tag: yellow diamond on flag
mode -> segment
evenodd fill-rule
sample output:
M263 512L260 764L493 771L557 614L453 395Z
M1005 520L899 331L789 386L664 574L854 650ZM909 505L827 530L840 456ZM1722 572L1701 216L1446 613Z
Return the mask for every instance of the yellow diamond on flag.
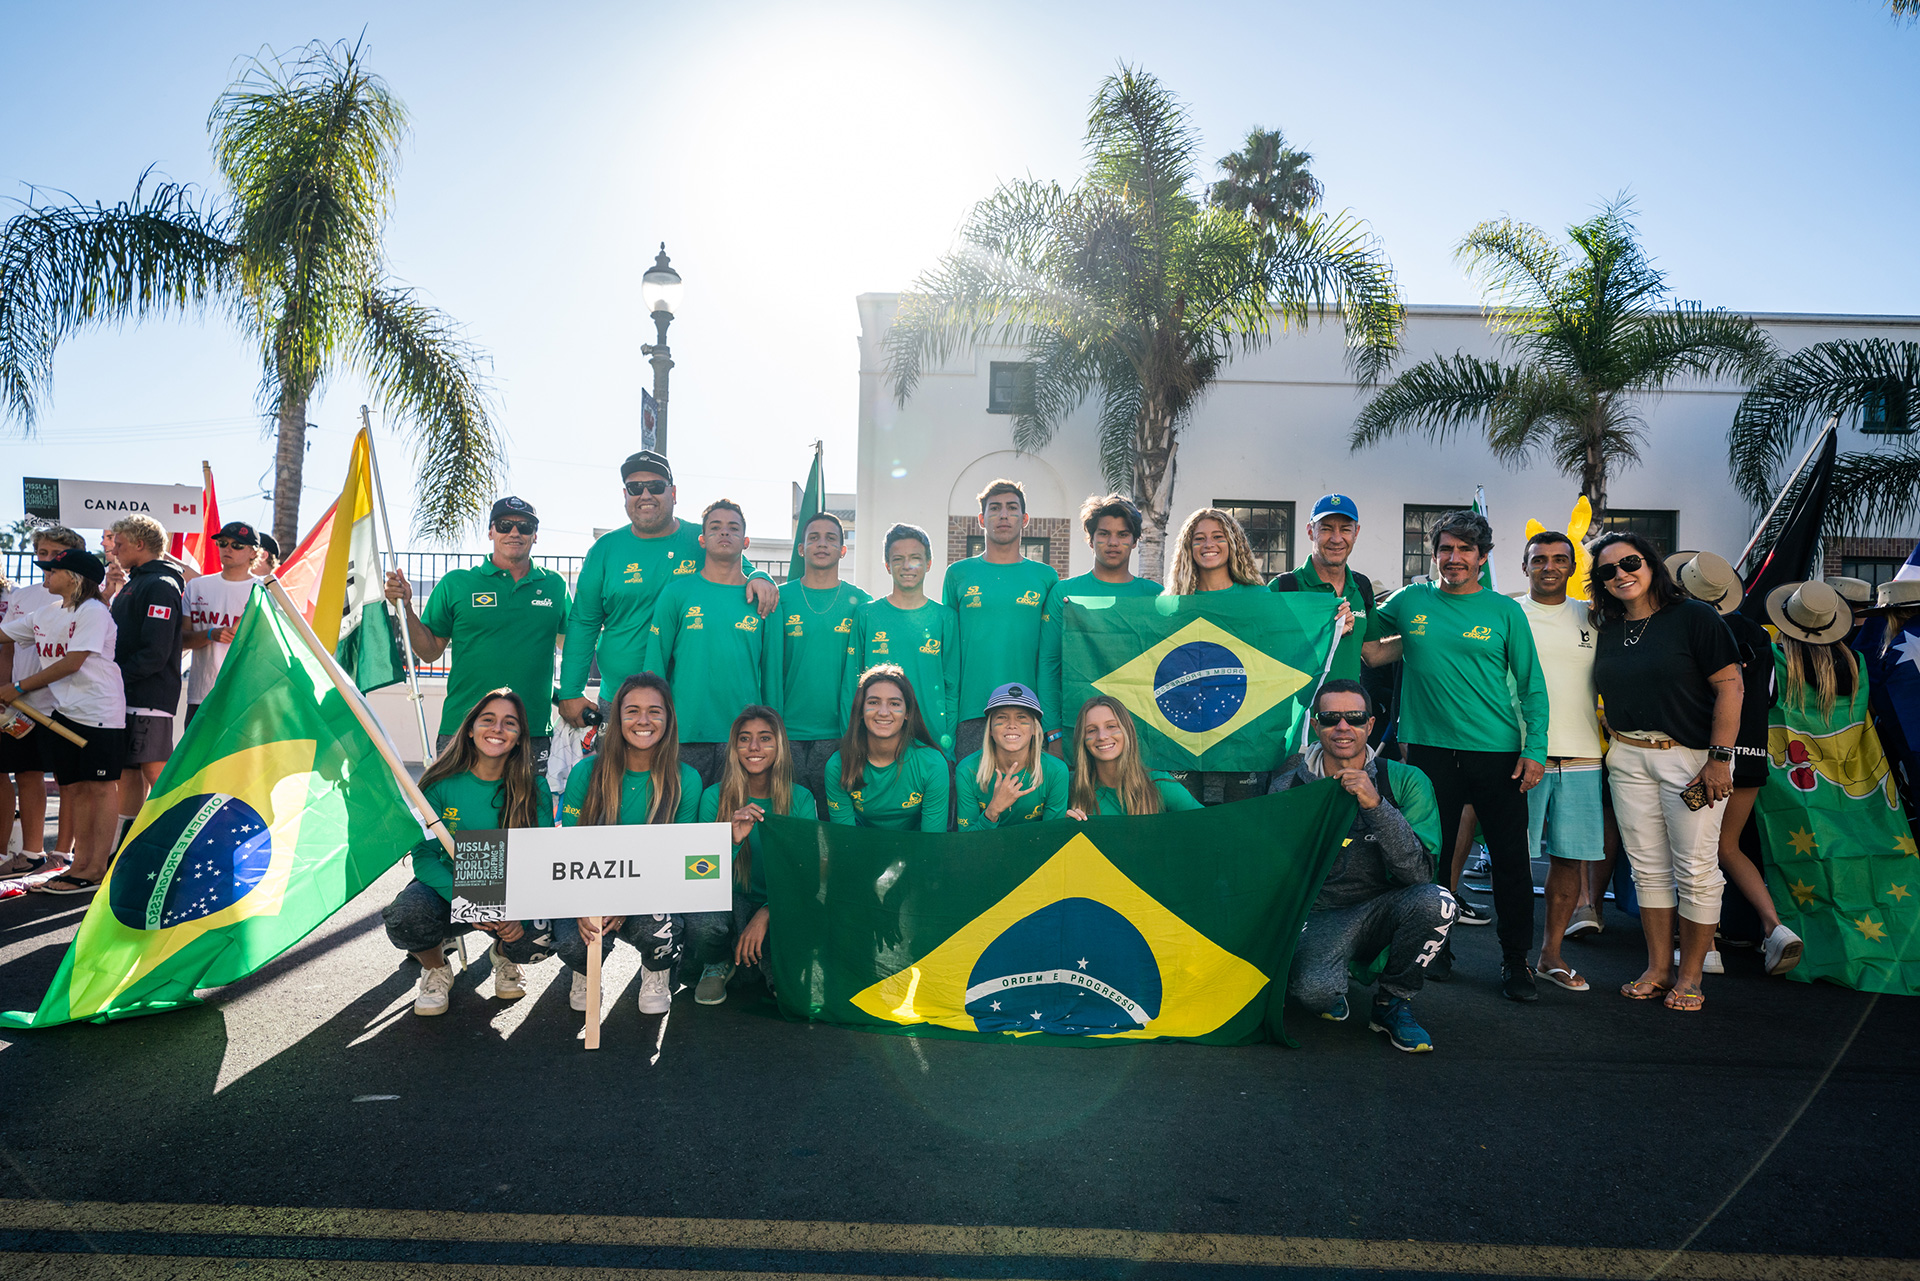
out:
M1195 620L1096 681L1093 687L1120 700L1134 715L1197 756L1260 717L1310 683L1311 677L1267 655L1258 647L1204 618Z

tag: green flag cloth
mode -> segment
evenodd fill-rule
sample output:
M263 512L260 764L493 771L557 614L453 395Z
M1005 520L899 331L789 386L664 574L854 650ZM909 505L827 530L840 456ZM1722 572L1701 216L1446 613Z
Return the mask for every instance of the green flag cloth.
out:
M383 599L362 605L356 624L344 627L335 654L336 660L360 690L369 692L406 680L406 671L396 622L387 603Z
M1785 977L1807 983L1821 978L1856 990L1905 995L1920 993L1920 857L1880 743L1868 719L1866 678L1862 664L1851 699L1837 702L1831 717L1822 716L1816 696L1804 710L1787 706L1784 697L1772 710L1768 748L1773 768L1755 803L1767 859L1766 878L1782 922L1804 939L1803 960ZM1776 650L1776 679L1785 690L1785 658Z
M1287 971L1307 911L1352 822L1356 802L1336 784L1327 781L1213 809L1139 817L1037 823L975 834L912 834L769 817L762 826L774 984L782 1010L789 1017L925 1036L1082 1045L1164 1039L1235 1045L1285 1038L1282 1017Z
M822 454L817 449L796 517L794 540L787 581L794 582L801 579L806 569L802 546L807 523L824 509L825 498Z
M1166 770L1268 771L1294 750L1311 699L1328 666L1339 599L1326 593L1217 592L1130 598L1072 597L1064 613L1062 640L1062 709L1069 722L1087 698L1104 692L1130 709L1140 733L1141 750L1151 767Z
M264 589L255 589L211 694L179 742L129 833L37 1012L0 1014L0 1026L30 1027L158 1013L196 1003L195 990L228 984L254 971L302 939L389 867L422 837L421 826L369 735Z

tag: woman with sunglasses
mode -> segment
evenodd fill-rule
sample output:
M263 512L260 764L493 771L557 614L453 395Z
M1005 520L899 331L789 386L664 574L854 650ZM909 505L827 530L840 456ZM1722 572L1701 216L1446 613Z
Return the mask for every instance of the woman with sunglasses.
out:
M829 822L839 825L873 827L904 831L946 832L951 785L946 759L932 743L911 684L900 667L893 664L876 664L861 674L856 686L848 732L825 769Z
M1615 532L1592 545L1592 613L1597 633L1593 675L1612 742L1605 760L1616 819L1633 871L1648 955L1647 969L1620 992L1637 1001L1663 996L1668 1009L1691 1011L1702 1009L1701 975L1719 918L1724 879L1718 864L1719 832L1733 788L1732 769L1743 695L1739 649L1713 607L1684 597L1652 545L1638 534ZM1680 946L1677 974L1672 950L1677 910Z
M987 724L983 749L962 759L956 769L957 830L967 832L989 831L1016 823L1053 820L1064 816L1068 801L1068 768L1065 762L1043 751L1040 704L1032 687L1008 683L994 690L985 706Z
M1066 817L1081 821L1094 817L1143 815L1204 809L1186 788L1165 772L1147 770L1139 750L1137 731L1131 712L1110 695L1097 695L1087 700L1079 711L1074 730L1074 762Z

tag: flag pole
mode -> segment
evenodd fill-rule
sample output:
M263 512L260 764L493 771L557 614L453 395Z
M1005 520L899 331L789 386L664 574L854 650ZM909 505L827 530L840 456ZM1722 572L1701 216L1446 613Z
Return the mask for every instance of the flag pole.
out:
M405 653L409 690L409 700L414 704L422 745L422 763L431 763L435 757L434 742L428 731L423 699L418 686L415 655L406 618L395 602L387 601L389 615L396 620ZM383 557L391 555L397 568L397 552L394 548L376 453L372 443L369 408L363 404L361 410L363 425L369 436L369 460L381 527ZM381 567L383 575L388 567L384 563Z
M1758 524L1740 556L1733 564L1737 573L1744 565L1762 536L1772 518L1826 437L1837 429L1838 414L1831 415L1825 426L1810 445L1800 461L1781 489L1778 495Z

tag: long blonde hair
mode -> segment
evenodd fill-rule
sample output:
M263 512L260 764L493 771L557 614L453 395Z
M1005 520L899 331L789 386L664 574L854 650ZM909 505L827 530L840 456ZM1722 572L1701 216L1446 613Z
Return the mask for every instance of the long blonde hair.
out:
M1033 726L1034 732L1025 751L1025 761L1016 766L1016 771L1026 773L1031 780L1039 780L1042 774L1044 751L1043 738L1038 720L1028 709L1015 707L995 708L987 714L987 723L975 781L984 790L992 787L998 750L992 740L992 723L994 714L999 711L1017 711L1026 716Z
M1785 659L1785 677L1781 702L1797 710L1806 712L1810 695L1817 696L1821 717L1831 719L1840 691L1841 665L1845 664L1849 696L1853 690L1855 673L1853 651L1843 644L1812 644L1787 634L1783 631L1779 638Z
M1144 765L1139 749L1137 729L1130 712L1114 697L1102 694L1088 699L1079 710L1074 729L1074 770L1070 788L1070 806L1090 816L1098 814L1097 792L1099 787L1098 764L1087 749L1085 730L1088 717L1097 707L1111 710L1120 726L1123 743L1122 755L1114 762L1120 776L1116 794L1128 816L1162 813L1164 807L1158 790Z
M720 783L715 821L725 822L749 800L749 776L738 760L738 737L749 721L764 721L772 730L776 739L775 759L769 771L770 789L768 808L777 815L790 814L793 783L793 765L790 741L782 719L772 708L762 705L748 705L733 721L728 738L724 769ZM736 882L743 886L749 884L751 845L742 845L733 860Z
M1177 535L1171 594L1186 595L1196 592L1199 574L1192 555L1192 536L1198 521L1211 518L1221 525L1229 541L1230 556L1226 567L1233 583L1263 586L1265 581L1258 569L1249 540L1242 526L1233 516L1217 508L1205 507L1194 511L1183 523Z
M604 728L596 750L595 763L578 822L583 826L619 824L628 745L619 730L621 706L629 693L642 688L658 690L665 706L665 724L661 738L653 750L650 767L651 784L645 824L674 823L682 795L679 773L677 716L667 681L653 672L643 672L626 678L613 701L613 723Z
M482 756L471 732L478 717L489 704L497 700L509 702L519 720L519 735L504 759L502 776L494 794L500 828L518 828L534 826L536 794L527 712L523 701L510 687L501 687L485 693L466 714L447 749L422 772L421 787L471 772Z

